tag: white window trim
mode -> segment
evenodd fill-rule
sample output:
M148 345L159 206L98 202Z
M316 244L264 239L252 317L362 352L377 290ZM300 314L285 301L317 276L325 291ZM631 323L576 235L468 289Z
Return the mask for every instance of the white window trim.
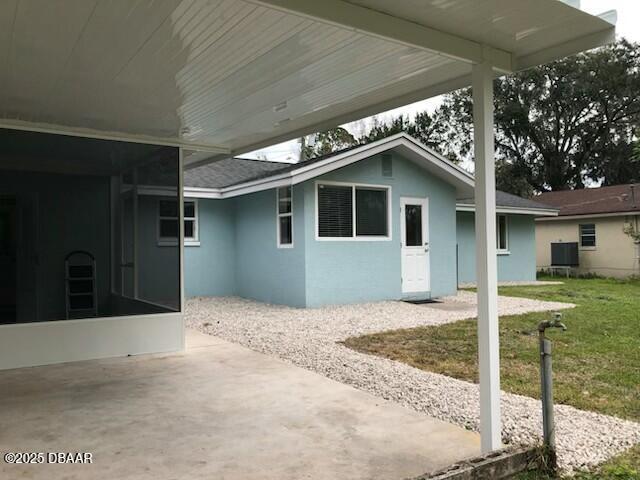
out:
M348 182L322 181L315 181L314 203L315 201L315 240L318 241L378 241L392 241L392 187L389 185L369 184ZM331 185L352 187L352 237L321 237L319 234L319 208L318 195L319 185ZM387 229L388 235L384 236L357 236L356 231L356 188L365 188L385 190L387 194Z
M496 238L498 243L497 248L497 255L510 255L509 244L509 220L508 215L502 214L498 214L496 217ZM500 217L505 217L505 240L506 248L503 249L499 248L500 238Z
M284 185L276 188L276 232L277 248L294 248L294 226L293 211L294 207L293 200L293 185ZM280 217L291 217L291 243L287 244L281 244L280 227ZM287 188L288 186L290 189L290 212L286 213L280 213L279 209L280 193L280 188Z
M171 237L161 237L160 232L160 226L161 220L177 220L179 226L181 219L183 223L185 218L183 212L176 217L160 216L160 201L175 201L179 204L178 208L180 208L180 203L177 199L169 198L159 198L157 204L157 219L156 223L157 229L157 246L175 246L179 245L179 239ZM195 213L194 232L195 236L191 238L184 237L184 246L200 246L200 243L198 235L198 204L197 199L184 199L183 202L194 202L194 215ZM184 203L181 204L184 211L184 204ZM193 217L186 217L190 219Z
M597 229L595 221L594 223L586 223L578 224L578 231L579 249L586 251L593 251L597 250ZM593 235L595 246L584 246L582 242L582 236L583 238L582 229L582 225L594 225L594 231Z
M185 198L183 201L183 213L184 211L184 204L189 203L194 203L194 216L190 217L184 216L183 221L189 220L193 220L194 224L194 233L193 237L184 237L184 246L200 246L199 235L199 209L198 200L194 198Z

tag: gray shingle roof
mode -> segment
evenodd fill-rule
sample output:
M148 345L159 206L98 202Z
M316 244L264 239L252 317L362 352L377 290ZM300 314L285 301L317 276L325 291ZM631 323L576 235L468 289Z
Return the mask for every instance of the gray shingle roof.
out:
M291 164L287 163L238 158L229 158L184 171L184 185L188 187L207 188L223 188L288 172L299 168L303 165L310 165L361 146L355 145L326 155L315 157L304 162Z
M184 185L188 187L211 188L222 188L253 180L265 175L267 176L274 175L290 167L290 164L279 163L266 161L235 158L227 158L205 165L184 171Z
M537 209L554 210L555 207L547 205L498 190L496 193L496 206L501 207L521 208L528 209ZM459 204L466 204L475 205L475 198L467 198L465 199L460 199L456 202Z
M289 172L306 165L312 164L360 146L356 145L330 154L313 158L302 163L296 163L292 164L240 158L229 158L184 171L184 183L185 187L208 188L224 188ZM553 210L554 207L546 205L501 191L496 191L496 204L500 207ZM474 198L458 199L459 204L475 204Z

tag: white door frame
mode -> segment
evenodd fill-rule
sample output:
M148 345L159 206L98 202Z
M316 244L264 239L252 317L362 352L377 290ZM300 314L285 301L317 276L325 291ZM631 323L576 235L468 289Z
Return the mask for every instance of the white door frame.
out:
M401 259L402 291L404 296L410 296L410 294L427 292L431 290L430 266L429 223L429 197L416 197L400 196L400 225ZM422 250L426 253L424 254L426 272L424 288L417 289L410 287L406 281L404 255L408 249L415 250ZM421 205L422 235L422 245L418 246L408 247L405 245L406 241L406 228L405 205Z

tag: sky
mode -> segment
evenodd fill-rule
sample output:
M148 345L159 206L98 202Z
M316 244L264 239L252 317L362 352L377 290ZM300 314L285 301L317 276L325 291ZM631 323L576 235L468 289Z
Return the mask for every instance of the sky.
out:
M624 37L632 41L640 42L640 0L581 0L581 9L595 15L611 10L617 10L617 21L616 28L618 37ZM259 158L282 162L295 162L299 160L300 145L297 139L243 155L248 158ZM416 113L423 111L433 111L441 101L441 97L434 97L429 99L404 106L376 115L377 119L381 121L387 121L402 114L412 119ZM372 124L373 116L344 125L355 137L364 134Z

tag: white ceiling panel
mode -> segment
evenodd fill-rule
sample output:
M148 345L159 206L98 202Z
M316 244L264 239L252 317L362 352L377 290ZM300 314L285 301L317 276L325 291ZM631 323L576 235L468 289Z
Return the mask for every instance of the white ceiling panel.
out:
M361 6L414 22L513 53L519 57L611 27L606 21L581 11L560 1L553 0L404 0L400 2L384 0L346 0L348 3Z
M373 10L411 25L420 24L465 38L456 43L457 52L480 42L501 50L501 59L528 55L606 28L607 23L554 0L366 0L311 2L307 0L149 0L127 1L78 0L8 0L0 3L0 124L11 127L24 127L161 141L198 148L219 148L237 153L286 139L313 129L328 127L466 85L471 68L469 60L394 38L348 24L353 15L336 22L330 17L313 16L295 8L301 6L350 6L364 12Z

